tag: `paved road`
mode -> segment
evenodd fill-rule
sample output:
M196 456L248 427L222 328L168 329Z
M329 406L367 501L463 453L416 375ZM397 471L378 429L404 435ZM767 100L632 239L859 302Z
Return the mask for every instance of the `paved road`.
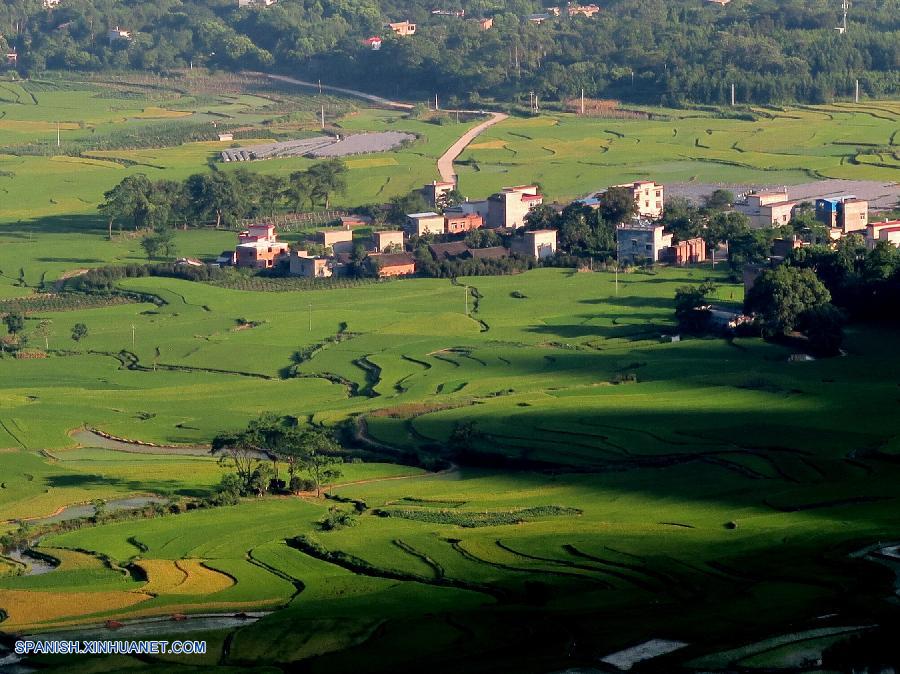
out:
M508 118L507 114L494 112L489 113L479 110L445 110L453 113L457 112L471 114L488 114L491 118L466 132L438 159L437 168L442 180L447 181L452 181L455 174L452 164L471 142L479 135L492 126ZM270 79L300 86L336 92L352 96L373 102L379 105L405 110L412 110L414 105L388 99L356 90L311 82L280 75L264 74Z
M507 114L494 112L490 114L491 118L466 132L438 159L437 166L441 179L445 181L453 181L455 175L453 164L458 157L473 140L479 135L492 126L508 118ZM460 111L463 112L474 112L472 111Z
M270 74L264 74L270 79L305 87L309 87L319 89L336 92L360 98L388 107L407 110L412 110L415 105L390 100L381 97L355 90L338 87L295 79L290 77Z

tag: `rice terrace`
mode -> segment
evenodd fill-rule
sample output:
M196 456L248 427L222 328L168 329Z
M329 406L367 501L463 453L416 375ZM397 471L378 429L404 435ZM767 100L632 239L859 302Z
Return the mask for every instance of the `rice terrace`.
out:
M473 106L397 109L346 93L302 87L254 73L230 75L195 69L164 77L142 73L54 74L0 82L0 312L7 326L0 363L0 671L605 672L837 672L894 660L887 644L900 626L900 361L894 349L897 256L855 234L835 244L816 237L815 212L798 203L797 244L766 272L776 241L792 240L786 229L738 227L720 241L706 235L717 221L732 226L738 210L674 201L706 224L689 235L717 253L684 263L622 262L618 230L573 201L611 187L648 179L689 192L740 185L763 190L844 180L865 181L886 198L868 222L898 218L900 103L892 99L820 104L664 107L621 103L629 114L579 114L572 104L534 114L519 107L472 140L456 161L458 204L423 203L418 190L439 181L438 158L490 113ZM762 283L745 292L746 269L772 274L803 267L845 315L839 347L825 356L811 347L819 333L801 322L778 334L740 326ZM477 236L408 232L415 218L499 203L505 187L528 185L544 199L525 229L553 233L553 256L516 254L522 223ZM204 655L16 656L13 643L34 636L57 639L204 639ZM150 198L140 221L110 213L111 194L129 178L173 196L159 222ZM245 191L246 211L189 213L203 177ZM287 253L269 268L240 269L240 248L273 222ZM723 331L690 327L696 313L731 317ZM328 150L337 136L362 144L341 160ZM399 248L372 249L378 235L402 229ZM407 256L416 273L383 274L396 256ZM315 187L323 165L341 174L333 189ZM675 304L689 290L702 295L684 318ZM289 274L284 270L317 261L330 273ZM866 306L858 315L839 304L849 296ZM348 230L343 253L327 236ZM853 270L836 282L838 261Z

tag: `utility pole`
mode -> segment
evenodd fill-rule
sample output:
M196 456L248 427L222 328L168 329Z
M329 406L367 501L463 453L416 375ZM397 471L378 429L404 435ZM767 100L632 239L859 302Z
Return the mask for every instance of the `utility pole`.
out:
M735 86L733 82L731 85L731 107L735 106Z
M322 88L321 79L319 79L318 82L318 87L319 95L322 95Z
M322 105L321 108L321 126L323 130L325 127L325 118L324 105Z
M310 302L308 305L308 329L311 333L312 325L312 305Z
M467 318L469 315L468 304L469 288L466 284L466 286L464 286L465 290L465 314Z
M859 104L859 96L860 92L859 83L859 79L855 79L855 102Z
M584 115L585 113L585 103L584 88L582 88L581 91L581 114Z
M131 325L132 333L132 348L134 351L135 347L135 325L133 324Z
M57 124L57 146L58 148L61 146L60 129L60 125L58 121Z
M438 111L439 109L438 95L436 92L435 97L435 111Z

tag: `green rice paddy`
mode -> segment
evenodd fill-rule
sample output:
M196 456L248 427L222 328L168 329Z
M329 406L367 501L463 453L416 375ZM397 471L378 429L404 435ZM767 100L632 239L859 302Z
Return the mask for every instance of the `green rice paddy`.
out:
M37 659L41 666L80 672L292 668L301 660L306 671L547 671L594 666L601 656L652 638L680 639L690 646L659 661L658 671L738 666L753 670L793 663L870 625L890 623L895 579L889 569L849 555L869 544L900 539L900 509L896 508L899 362L891 349L893 328L851 327L843 358L789 363L790 349L751 338L671 340L675 288L712 279L718 304L738 306L744 291L720 268L705 266L623 274L544 268L513 276L402 280L323 290L238 290L165 278L128 279L123 288L155 295L161 302L32 310L25 325L30 342L44 346L34 330L42 319L53 320L48 359L0 359L0 531L72 504L136 495L204 497L226 471L213 457L79 447L71 432L84 427L154 444L195 445L270 410L314 424L354 426L360 442L441 472L394 463L348 463L326 498L248 498L238 505L125 521L44 536L37 548L60 561L59 569L40 576L15 575L20 566L0 559L0 631L9 634L172 614L266 610L273 613L246 627L202 633L213 651L203 659ZM738 180L806 181L810 174L885 178L884 166L849 162L845 142L884 144L896 104L793 109L751 122L682 115L670 121L604 121L562 116L504 122L466 153L462 187L477 197L507 183L540 181L552 196L573 194L648 172L662 179L714 181L733 169ZM60 174L60 199L30 185L54 159L27 155L18 174L0 178L22 198L0 202L0 297L21 296L67 272L113 261L141 261L136 240L122 236L109 243L91 213L101 192L135 166L95 164ZM73 136L125 118L138 125L165 110L218 110L251 117L263 104L254 97L199 102L97 98L93 89L72 97L41 91L4 84L2 143L17 144L70 119ZM460 130L364 109L339 121L344 127L420 129L428 140L352 170L348 200L381 200L434 177L434 159ZM213 149L176 146L128 153L168 167L153 175L177 176L202 169ZM178 233L182 254L209 255L233 245L232 233L203 231ZM331 506L354 513L355 526L328 532L317 526ZM68 334L81 321L90 334L76 345ZM305 160L285 160L262 170L289 171ZM69 115L37 108L72 104ZM179 635L179 623L167 623L160 634ZM469 423L464 448L453 445Z

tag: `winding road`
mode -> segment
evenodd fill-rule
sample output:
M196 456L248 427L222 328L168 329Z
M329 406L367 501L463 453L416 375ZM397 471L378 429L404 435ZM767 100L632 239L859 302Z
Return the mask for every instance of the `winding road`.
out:
M455 112L471 114L487 114L490 118L469 130L465 133L446 151L437 159L437 169L442 181L455 181L454 162L471 142L490 127L508 118L507 114L496 112L488 112L481 110L446 110L446 112ZM296 79L288 76L265 74L269 79L299 86L331 91L357 97L387 107L403 110L412 110L415 106L411 104L392 100L355 90Z

